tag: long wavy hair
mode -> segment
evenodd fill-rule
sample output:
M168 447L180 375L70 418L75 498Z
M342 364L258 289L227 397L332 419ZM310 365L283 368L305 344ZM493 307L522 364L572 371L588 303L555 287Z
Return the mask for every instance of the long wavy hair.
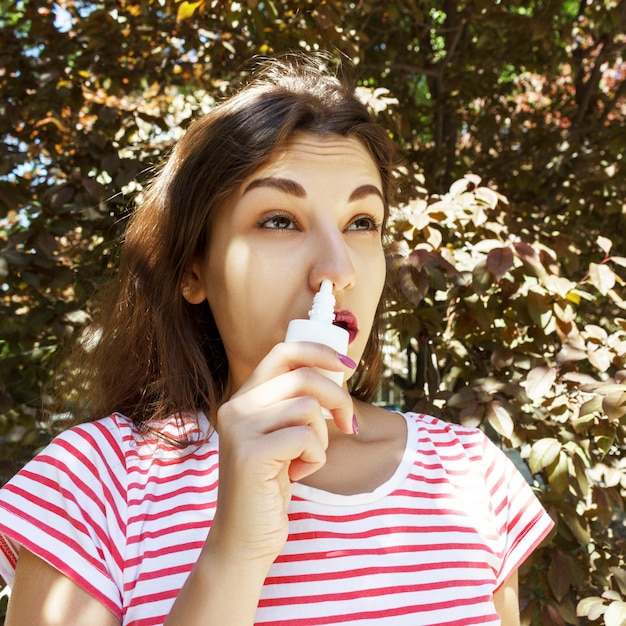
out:
M386 214L391 201L394 146L387 132L377 124L346 82L327 69L326 58L295 56L260 63L247 84L236 94L190 125L148 188L142 203L130 219L123 241L117 274L106 289L90 334L94 342L90 350L79 347L81 366L72 368L82 376L82 406L70 410L85 416L78 419L97 419L115 411L132 419L137 425L200 410L212 419L222 399L230 367L208 303L190 305L181 295L181 282L192 261L205 253L214 216L249 176L286 146L293 134L302 132L358 138L368 150L376 164L382 180ZM350 391L357 399L372 400L381 374L381 303L360 365L350 381Z

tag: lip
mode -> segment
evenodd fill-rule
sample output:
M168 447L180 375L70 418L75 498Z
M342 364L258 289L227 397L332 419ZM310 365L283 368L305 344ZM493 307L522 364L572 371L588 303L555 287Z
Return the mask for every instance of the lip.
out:
M352 343L357 337L359 329L356 317L349 311L343 310L335 311L335 318L333 324L343 328L349 332L349 343Z

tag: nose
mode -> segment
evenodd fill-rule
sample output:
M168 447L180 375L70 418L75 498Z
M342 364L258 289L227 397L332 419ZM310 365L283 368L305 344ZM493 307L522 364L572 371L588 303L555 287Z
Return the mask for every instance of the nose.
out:
M350 289L354 286L356 274L350 249L342 232L334 229L328 229L320 233L315 243L312 252L312 264L310 272L310 287L313 292L318 292L322 280L328 279L333 282L335 291Z

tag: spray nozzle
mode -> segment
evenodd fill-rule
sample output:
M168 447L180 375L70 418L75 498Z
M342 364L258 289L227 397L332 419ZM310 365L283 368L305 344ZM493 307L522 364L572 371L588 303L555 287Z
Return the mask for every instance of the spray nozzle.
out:
M324 279L321 284L319 291L315 295L313 301L312 308L309 312L309 320L321 323L332 324L335 318L334 309L336 300L333 294L333 282L328 279Z

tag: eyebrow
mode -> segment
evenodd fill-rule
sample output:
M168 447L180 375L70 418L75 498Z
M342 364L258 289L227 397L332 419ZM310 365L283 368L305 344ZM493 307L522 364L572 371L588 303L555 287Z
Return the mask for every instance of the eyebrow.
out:
M291 179L272 177L253 179L245 188L244 194L256 188L269 187L299 198L305 198L307 194L303 186ZM349 202L356 201L371 195L378 196L384 204L383 194L374 184L364 184L353 190L348 199Z
M244 190L244 194L256 188L267 187L276 189L287 194L302 198L306 197L306 192L303 186L296 182L290 179L271 177L267 177L263 178L255 179L248 184Z

